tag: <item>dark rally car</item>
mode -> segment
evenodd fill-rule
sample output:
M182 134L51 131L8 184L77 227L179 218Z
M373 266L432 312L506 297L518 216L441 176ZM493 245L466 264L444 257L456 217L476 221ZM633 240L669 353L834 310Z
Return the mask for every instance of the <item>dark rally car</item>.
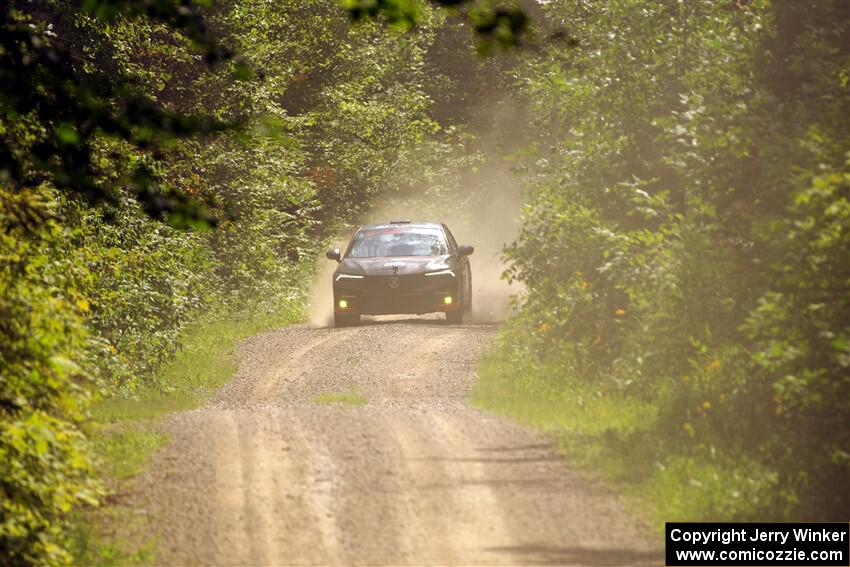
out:
M343 254L336 248L328 251L325 256L340 263L333 276L334 320L337 327L358 324L361 315L402 314L420 314L445 311L448 324L462 323L463 314L471 308L471 271L468 257L475 249L471 246L459 246L445 224L428 222L395 221L385 224L364 225L358 229Z

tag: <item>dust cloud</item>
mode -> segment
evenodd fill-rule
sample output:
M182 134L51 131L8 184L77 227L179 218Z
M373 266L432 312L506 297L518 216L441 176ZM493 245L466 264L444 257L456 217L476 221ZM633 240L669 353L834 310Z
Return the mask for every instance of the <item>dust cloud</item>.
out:
M443 222L448 225L458 243L476 247L470 259L472 275L472 312L463 320L473 323L495 323L503 320L512 313L511 297L522 292L518 284L511 285L501 277L506 267L503 256L504 249L518 234L520 217L524 200L519 177L512 169L516 164L508 157L522 148L527 141L528 123L523 103L504 93L492 100L479 99L465 111L467 123L475 125L474 139L465 146L466 157L480 159L475 166L467 165L454 169L443 178L431 179L429 183L402 182L403 189L386 188L378 206L357 220L357 225L402 220ZM326 259L322 253L311 293L310 321L313 326L331 326L333 318L331 278L337 263ZM357 226L351 226L337 236L334 245L344 249ZM410 172L410 177L416 180L418 172Z
M512 313L510 297L520 291L516 284L511 285L501 277L505 269L503 250L516 237L522 204L521 192L508 167L498 167L487 176L489 180L483 188L476 187L472 196L458 199L456 205L432 202L421 193L387 199L383 205L359 220L358 225L398 220L445 222L459 243L475 246L475 252L470 258L472 274L472 311L464 320L471 323L495 323L503 320ZM331 278L337 264L321 255L310 294L309 319L311 326L324 327L333 325L333 312ZM332 245L344 248L354 231L353 227L337 237Z
M311 286L308 307L308 320L311 327L333 327L333 319L332 275L337 265L335 261L326 259L324 253L318 258L314 276Z
M506 172L499 184L490 184L474 202L472 211L458 211L431 219L447 223L459 244L468 244L475 247L475 253L470 257L473 290L472 309L469 321L476 323L490 323L502 321L511 313L510 297L519 291L517 285L510 285L502 276L505 269L503 254L505 246L513 241L519 228L518 219L522 205L520 192L517 186L511 184L510 172Z

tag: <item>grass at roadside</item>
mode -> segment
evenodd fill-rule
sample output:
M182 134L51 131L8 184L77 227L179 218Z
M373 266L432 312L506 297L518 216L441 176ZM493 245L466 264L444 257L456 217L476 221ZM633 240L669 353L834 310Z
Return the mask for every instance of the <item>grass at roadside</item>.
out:
M326 392L313 397L310 401L317 404L339 404L355 406L360 406L368 403L368 398L354 390L346 392Z
M150 564L155 561L156 541L151 535L140 539L139 534L149 533L155 520L121 505L121 494L132 487L133 479L143 471L156 451L169 442L166 436L156 430L156 420L171 412L189 410L200 406L220 387L232 378L237 369L238 344L244 339L261 332L303 320L303 311L299 305L293 304L277 313L258 316L251 312L210 314L186 329L176 355L164 365L151 382L157 385L141 389L132 397L115 397L96 403L92 409L93 422L89 434L110 495L101 507L77 513L72 534L75 564L91 566L130 566Z
M152 536L137 542L127 534L142 532L150 519L123 506L114 497L131 488L133 478L144 470L154 452L166 444L168 440L166 436L153 430L148 423L130 420L111 424L94 426L90 435L101 469L102 476L107 480L109 497L99 508L77 512L71 534L75 564L91 566L130 566L151 564L155 558L155 540Z
M203 404L215 390L231 379L237 368L237 351L239 343L244 339L266 330L303 320L303 313L300 307L293 306L276 314L257 316L250 312L235 314L220 314L207 316L187 329L178 352L159 372L154 382L156 386L141 390L135 397L117 397L102 401L93 407L93 417L100 422L106 422L153 419L172 412L193 409Z
M767 472L745 457L733 460L714 458L711 451L698 447L683 447L665 427L658 409L662 403L607 390L601 385L588 383L552 363L539 362L528 349L511 349L510 345L522 344L522 339L509 324L500 333L495 346L479 363L478 378L471 397L474 404L553 435L564 453L592 478L600 480L625 496L630 509L655 529L662 530L664 521L727 521L737 519L750 519L767 501L773 481Z
M624 431L634 430L651 423L654 416L654 408L649 404L629 399L604 396L586 385L575 383L557 392L542 388L545 378L533 374L548 373L551 369L543 368L531 372L512 359L490 351L479 363L479 380L475 386L473 400L478 404L500 413L507 414L529 426L548 431L572 433L578 435L599 435L611 430ZM524 373L523 379L516 378Z

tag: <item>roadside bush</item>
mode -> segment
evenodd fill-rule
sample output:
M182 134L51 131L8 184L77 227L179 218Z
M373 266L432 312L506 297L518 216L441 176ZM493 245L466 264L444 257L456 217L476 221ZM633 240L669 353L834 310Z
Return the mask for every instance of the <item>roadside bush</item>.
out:
M208 234L179 230L162 223L151 222L136 203L128 199L114 207L94 209L72 203L67 204L66 220L76 217L67 230L68 245L78 251L79 260L88 269L88 276L81 284L80 293L85 296L88 306L86 322L91 331L92 351L90 363L98 368L105 380L102 385L110 394L120 391L129 396L178 346L176 340L182 328L205 308L216 291L215 282L210 279L214 264L208 245Z
M845 481L849 472L847 425L850 414L850 374L848 370L848 168L850 99L847 92L850 49L843 39L850 17L846 4L825 2L675 3L586 2L579 5L552 3L544 8L551 18L573 23L577 47L527 57L520 79L543 139L527 179L528 198L521 235L509 249L509 276L526 284L522 322L541 364L560 358L561 375L547 378L567 390L581 384L647 401L657 407L657 419L647 433L620 432L624 445L640 446L671 475L694 480L687 497L721 519L752 516L839 521L850 503ZM724 485L748 488L750 507L732 504ZM708 483L697 478L695 462L725 481Z
M13 194L0 190L0 366L0 506L0 556L5 564L63 564L70 559L63 546L66 513L76 506L94 503L98 494L98 485L89 461L87 444L80 428L92 393L91 378L81 360L88 343L83 318L89 307L87 301L78 291L80 282L89 275L85 267L80 267L72 250L64 241L65 231L55 217L55 202L50 192L41 188Z
M420 143L440 150L428 159L431 168L438 152L463 151L463 145L428 116L431 100L425 91L424 58L441 21L433 7L421 6L418 35L390 32L384 23L365 21L356 27L336 0L209 3L98 1L68 4L51 0L14 0L0 7L0 60L0 358L0 565L60 565L70 562L65 537L69 512L96 502L100 490L85 435L90 400L172 390L160 368L179 348L186 329L221 313L242 317L236 335L249 332L257 321L292 321L302 300L322 241L370 206L383 189L401 176L399 165L416 170ZM226 379L229 361L204 388Z

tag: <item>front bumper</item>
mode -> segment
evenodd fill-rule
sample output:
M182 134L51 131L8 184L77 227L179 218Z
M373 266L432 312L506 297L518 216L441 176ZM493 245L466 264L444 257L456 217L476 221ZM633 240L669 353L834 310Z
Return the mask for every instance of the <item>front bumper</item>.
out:
M395 314L417 314L454 311L460 309L457 278L449 274L430 276L423 274L392 276L366 276L361 279L341 279L333 283L334 299L334 311L338 314L359 314L372 315Z

